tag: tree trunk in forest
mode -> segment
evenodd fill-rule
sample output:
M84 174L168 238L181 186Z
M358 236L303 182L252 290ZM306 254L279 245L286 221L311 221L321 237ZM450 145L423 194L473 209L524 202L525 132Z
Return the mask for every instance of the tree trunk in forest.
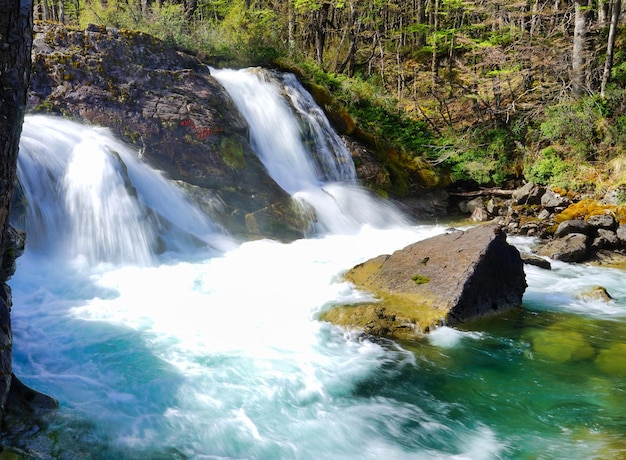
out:
M437 82L438 66L438 62L437 49L438 43L437 38L439 23L438 25L439 5L439 0L435 0L434 3L431 20L430 19L432 38L433 42L432 47L431 70L432 78L432 90L435 91L436 86Z
M324 2L316 13L315 24L315 57L316 61L320 67L323 67L323 56L326 37L326 29L329 11L330 7L330 3Z
M25 110L28 84L30 77L33 21L33 4L31 0L0 0L0 74L0 263L6 254L4 249L8 239L8 216L14 185L17 179L17 158ZM3 417L7 395L12 381L11 360L12 336L10 322L10 309L11 305L10 290L5 284L6 279L0 279L0 416Z
M597 21L600 28L606 27L608 22L608 18L610 14L610 6L611 0L598 0L597 13Z
M287 11L288 17L288 44L289 52L292 53L295 51L296 47L295 34L295 30L296 20L294 8L291 0L287 2L288 13Z
M621 10L621 0L613 0L611 8L611 19L608 36L606 56L603 74L601 84L601 97L604 98L606 93L606 87L609 81L613 63L614 48Z
M416 24L422 26L426 24L426 8L423 0L418 0L415 10L416 10ZM416 47L420 48L426 45L426 33L422 30L418 30L416 38Z
M574 32L572 54L572 74L571 79L572 87L572 91L575 96L581 96L585 91L585 85L587 65L587 40L589 8L587 5L587 0L575 0L575 15Z

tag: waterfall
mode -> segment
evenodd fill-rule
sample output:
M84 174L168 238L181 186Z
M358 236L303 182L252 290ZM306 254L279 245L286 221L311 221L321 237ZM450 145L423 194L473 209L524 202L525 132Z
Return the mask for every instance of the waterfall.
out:
M305 209L313 207L316 221L313 230L317 233L343 233L356 231L365 224L381 227L406 224L405 219L389 204L375 198L358 184L355 167L348 149L341 137L334 131L324 113L293 74L285 74L258 68L237 70L229 69L211 69L211 73L225 88L249 124L251 145L274 180Z
M103 262L148 265L154 262L155 253L181 249L190 244L216 246L225 244L226 237L210 220L187 201L182 191L157 172L140 161L136 151L118 140L105 129L84 126L71 121L45 116L27 116L24 123L18 162L18 176L26 207L26 218L22 225L27 232L29 247L40 251L55 252L69 259L81 258L91 265Z

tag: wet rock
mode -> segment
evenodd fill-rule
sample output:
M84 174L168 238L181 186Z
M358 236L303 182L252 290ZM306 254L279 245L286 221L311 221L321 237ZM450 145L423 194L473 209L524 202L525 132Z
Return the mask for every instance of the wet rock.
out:
M552 259L567 262L580 262L586 259L588 252L588 238L586 235L579 233L572 233L564 236L564 237L553 240L541 247L538 251L539 255L550 257Z
M430 218L448 215L447 204L449 197L448 193L443 190L431 190L420 193L419 196L403 197L400 201L401 207L407 210L407 212L419 218Z
M560 363L582 361L593 358L595 351L582 333L572 328L568 328L561 324L557 324L547 328L534 330L530 332L527 338L530 340L533 354L540 359L552 362Z
M321 318L339 325L356 328L367 331L377 331L391 337L409 338L443 323L452 325L501 312L520 305L526 286L522 260L517 249L507 243L505 233L497 225L483 225L464 231L458 231L437 236L411 245L390 255L383 255L356 266L346 274L346 278L357 286L374 294L382 302L337 307L323 314ZM377 310L385 319L384 327L377 325L376 314ZM389 320L393 317L394 328L389 326Z
M29 111L51 113L88 123L107 127L116 135L136 147L145 161L169 177L205 189L220 199L223 204L221 218L231 233L247 236L248 228L242 216L262 210L267 214L276 209L284 213L258 221L259 225L254 229L262 235L281 239L291 239L303 236L300 216L290 207L291 199L273 180L248 143L248 126L225 90L211 75L209 68L196 57L179 51L152 36L139 32L92 25L81 31L49 23L36 23L34 37L32 80L29 95ZM268 224L283 219L288 211L287 222L294 223L278 228Z
M620 241L614 231L602 228L597 230L596 235L592 243L592 249L607 249L616 248L620 246Z
M607 349L600 350L595 360L596 366L603 372L609 375L613 375L623 379L626 378L626 343L617 342L613 344Z
M613 298L604 287L600 286L594 286L594 287L579 293L576 296L577 299L585 301L595 301L599 300L601 301L610 302Z
M542 257L533 254L525 253L521 253L521 257L524 264L536 266L547 270L551 270L551 265L550 261Z

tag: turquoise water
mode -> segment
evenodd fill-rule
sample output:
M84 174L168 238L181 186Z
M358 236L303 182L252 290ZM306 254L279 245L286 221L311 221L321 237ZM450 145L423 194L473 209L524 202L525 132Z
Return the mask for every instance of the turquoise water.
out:
M57 458L277 458L522 459L623 458L626 454L626 295L622 271L556 263L551 272L527 266L528 288L523 309L460 329L441 328L429 336L403 343L375 340L319 322L315 315L336 302L357 301L365 296L340 280L340 272L364 259L443 231L439 226L425 226L380 230L365 228L357 234L331 236L285 244L269 241L248 242L223 255L196 262L171 262L151 267L101 266L89 271L53 270L33 254L24 255L14 282L15 369L25 382L60 399L60 409L49 417L44 439ZM601 282L616 299L610 303L577 301L575 292ZM531 242L514 240L522 248Z

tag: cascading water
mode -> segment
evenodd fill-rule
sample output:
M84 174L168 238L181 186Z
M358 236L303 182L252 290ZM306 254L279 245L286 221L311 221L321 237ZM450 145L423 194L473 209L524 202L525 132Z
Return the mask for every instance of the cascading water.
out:
M211 73L227 90L250 126L250 143L274 180L298 202L304 207L313 206L317 220L316 233L338 233L357 230L365 224L381 227L406 224L406 220L391 206L376 199L357 185L356 171L349 151L344 142L332 128L322 110L292 74L283 74L258 68L237 70L227 69L211 69Z
M174 250L195 239L198 243L223 247L227 239L214 224L187 201L182 192L159 174L139 161L136 152L116 139L106 130L86 127L71 121L41 116L27 116L24 126L18 163L18 175L27 206L25 226L29 247L62 253L65 258L85 258L88 264L106 263L131 263L146 265L153 263L157 246L166 246L160 250Z
M195 241L214 241L219 234L167 181L141 163L106 132L47 117L27 117L21 146L20 173L29 209L27 248L10 283L13 289L14 372L28 384L59 399L60 408L42 418L39 428L5 440L10 445L34 451L33 458L84 459L399 459L556 459L623 458L625 454L626 382L626 288L623 270L554 263L551 271L526 266L528 286L524 309L463 329L442 328L412 342L375 341L315 320L319 312L333 305L373 300L341 280L341 273L357 263L443 231L439 226L355 227L354 222L373 218L375 201L357 219L347 216L343 231L284 244L266 239L223 248L224 253L164 259L154 253L156 237L169 245L184 244L190 231ZM299 190L310 186L345 204L337 195L348 190L346 215L362 206L358 193L328 180L323 168L311 167L306 180L290 178ZM114 248L128 240L112 242L95 227L112 218L112 230L144 235L135 243L146 247L137 254ZM615 299L610 302L585 302L575 298L575 291L601 283ZM70 238L83 235L91 227L98 251L73 245ZM80 208L88 225L69 231L70 216ZM83 169L82 148L95 152L91 168ZM512 237L511 242L527 250L534 240ZM84 257L80 267L62 262ZM248 97L264 97L265 85ZM99 264L103 259L115 259L116 264ZM150 265L140 264L147 252ZM101 193L117 196L110 202Z

